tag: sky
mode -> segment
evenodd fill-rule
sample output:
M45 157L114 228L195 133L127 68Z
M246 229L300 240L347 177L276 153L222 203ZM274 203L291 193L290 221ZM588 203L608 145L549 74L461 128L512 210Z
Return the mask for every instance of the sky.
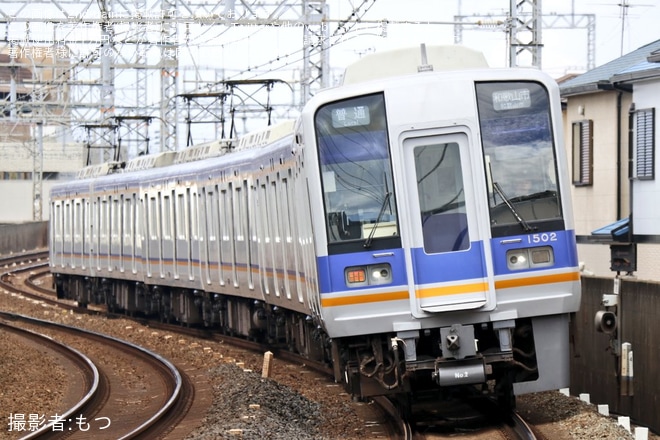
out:
M595 43L595 65L599 66L620 56L622 47L624 54L660 38L660 0L546 0L541 3L543 16L554 14L594 14L596 18ZM377 0L365 16L373 19L388 18L394 20L452 21L458 13L465 16L476 14L503 16L508 14L509 0L461 0L447 1L409 0L405 2L393 0ZM587 69L587 29L559 29L547 28L542 30L542 68L553 76L582 71ZM365 37L352 43L363 50L373 50L400 45L417 45L422 42L441 44L454 44L454 25L432 24L388 25L387 37ZM491 66L498 67L505 66L507 62L507 44L506 35L502 30L493 27L477 30L463 30L463 44L472 48L482 50ZM620 4L629 4L623 17ZM428 11L431 3L435 4L434 12ZM346 7L348 2L337 2Z
M338 84L346 66L368 53L404 47L417 47L422 43L429 45L454 45L454 17L459 14L459 0L327 0L331 22L327 24L330 36L329 63L331 67L329 86ZM191 89L193 73L203 78L205 74L223 75L224 79L276 78L295 84L300 79L302 52L300 27L260 26L233 27L217 26L205 28L181 52L181 65L195 66L183 73L190 79L184 86ZM596 18L594 52L595 68L637 48L660 38L660 0L545 0L542 4L542 13L548 18L555 14L594 14ZM542 30L542 69L552 77L559 78L569 73L581 73L587 70L587 29L549 29ZM480 29L463 28L463 45L482 51L491 67L507 67L507 37L502 26L488 26ZM508 15L509 0L460 0L460 16L487 15L503 17ZM350 31L340 38L335 33L338 26L337 20L350 17L354 10L363 21L360 25L346 24ZM272 100L279 103L292 102L290 86L276 85L271 96ZM620 4L624 1L629 4L624 18ZM529 57L520 65L526 66L532 64ZM384 19L389 21L385 33L382 24ZM218 74L217 65L225 70Z
M281 27L269 25L236 26L214 18L213 24L194 22L190 27L179 24L177 52L180 83L179 93L205 90L214 87L222 80L265 78L281 79L287 83L273 88L272 100L288 110L299 104L302 96L290 93L300 84L303 48L301 27L293 25ZM404 47L419 47L420 43L431 45L454 45L455 15L504 17L508 15L510 0L347 0L326 0L328 15L330 78L327 85L332 86L338 83L346 66L368 53ZM660 38L660 0L536 0L542 3L542 12L546 20L561 14L594 14L596 18L594 65L598 66ZM581 73L587 70L587 29L572 30L547 28L542 30L542 69L555 78L571 73ZM507 66L507 37L503 26L489 25L478 29L465 27L463 33L463 45L483 52L491 67ZM116 69L115 74L116 100L128 106L140 94L133 69ZM103 37L96 24L73 23L64 36L80 34L91 43L73 45L85 59ZM138 46L148 51L140 55L136 44L115 45L121 53L121 61L148 60L150 65L157 65L163 56L159 44ZM37 21L27 28L24 22L14 22L12 38L20 40L25 38L44 39L52 38L53 30L47 23L40 28ZM62 17L57 4L28 3L28 7L23 13L35 18ZM160 71L150 68L147 95L147 106L157 109L162 99L158 78ZM130 42L136 26L128 22L115 27L115 41L125 38ZM239 0L209 0L208 4L217 12L231 4L240 5ZM160 27L150 25L147 29L149 41L159 41L163 34ZM349 29L345 34L337 33L339 20L358 16L363 22L348 21L342 29ZM248 0L259 14L273 13L272 5L259 9L260 1ZM160 13L160 2L153 0L153 9L145 13ZM181 7L180 18L189 18L190 11ZM96 17L99 11L91 7L84 11ZM89 75L98 75L98 70L89 69ZM623 15L621 5L628 4ZM131 11L130 3L125 3L127 10ZM290 117L288 113L278 116ZM294 0L287 3L295 6Z
M342 69L365 54L372 52L421 44L454 44L454 17L459 14L464 16L477 15L491 15L501 17L508 14L509 1L504 0L387 0L327 0L331 19L349 17L355 7L363 20L374 22L386 19L390 21L384 37L382 25L365 23L355 27L338 45L334 39L330 54L330 65L336 69ZM660 38L660 0L544 0L541 9L545 17L554 14L594 14L596 18L594 65L598 66ZM542 30L542 69L554 77L559 77L567 73L581 73L587 69L587 29L559 29L547 28ZM291 38L285 30L266 30L260 32L250 29L242 32L250 34L242 40L235 31L230 44L224 44L221 51L225 67L242 69L238 63L257 66L267 62L261 58L275 55L283 59L291 48L287 42ZM507 38L502 26L485 26L479 29L463 28L463 45L483 51L491 67L507 66ZM336 23L330 23L330 33L336 29ZM624 1L629 7L622 8Z

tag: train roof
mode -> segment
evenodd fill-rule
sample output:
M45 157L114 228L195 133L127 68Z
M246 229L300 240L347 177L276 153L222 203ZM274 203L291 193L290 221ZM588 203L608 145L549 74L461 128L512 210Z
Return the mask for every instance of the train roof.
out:
M288 120L255 132L249 133L239 140L236 148L230 150L228 140L216 141L189 148L180 152L167 152L137 157L124 166L115 162L87 167L78 174L79 179L56 184L52 190L52 195L85 193L91 190L111 190L118 187L131 188L154 182L169 182L173 180L196 180L201 175L216 176L228 170L241 170L245 167L256 167L255 156L262 154L268 157L281 155L282 148L290 146L295 121ZM217 162L222 157L222 163Z
M171 151L139 156L130 160L125 163L114 161L88 166L78 171L75 177L79 180L89 179L119 173L128 173L199 161L253 148L259 148L275 142L293 133L295 120L286 120L268 127L267 128L251 132L236 140L230 139L221 139L186 148L180 151Z
M427 71L437 71L458 70L489 67L483 53L460 45L439 45L427 46L423 44L419 47L405 48L395 50L379 52L367 55L347 67L344 74L343 85L351 84L389 77L407 75Z

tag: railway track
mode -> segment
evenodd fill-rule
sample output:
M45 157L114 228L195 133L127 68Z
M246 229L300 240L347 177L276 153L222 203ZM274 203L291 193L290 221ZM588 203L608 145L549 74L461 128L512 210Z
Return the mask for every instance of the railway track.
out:
M50 286L50 273L45 255L27 257L23 263L18 262L7 265L0 261L0 267L5 266L5 271L0 274L0 288L32 300L55 306L59 309L71 310L77 314L100 314L118 318L128 318L124 315L108 314L103 308L89 307L79 307L74 302L57 300ZM158 331L162 334L170 333L211 340L257 353L265 351L265 347L253 342L212 333L202 329L190 328L137 317L130 317L129 319L148 326L153 332ZM316 365L291 353L285 352L277 352L276 355L279 360L292 363L292 365L304 365L305 369L312 370L324 375L331 376L330 370L325 365ZM395 438L401 438L398 433L402 424L401 420L393 419L394 413L382 412L389 415L382 417L382 428L370 425L372 429L388 432L388 437ZM181 427L178 431L183 431L187 428Z
M61 418L67 422L62 424L62 429L68 431L72 424L68 421L74 419L78 413L82 413L89 407L94 396L99 394L98 389L102 386L98 369L91 359L81 352L63 344L45 335L11 324L7 321L0 319L0 334L4 333L4 337L14 337L13 342L21 345L30 344L35 345L40 351L47 350L46 356L50 357L53 361L61 364L69 376L69 394L73 395L76 403L61 414ZM46 438L52 431L56 421L50 421L39 426L29 422L31 418L27 417L29 434L22 438ZM11 424L21 419L25 420L26 414L12 414ZM14 320L15 316L9 316Z
M61 343L70 347L81 353L87 350L89 362L98 373L83 397L72 406L61 411L61 416L26 435L25 439L80 438L89 438L91 429L95 439L115 439L158 438L173 428L187 409L194 394L192 388L186 379L173 364L156 354L136 345L105 335L78 328L15 314L2 312L0 316L3 320L19 323L22 327L49 333L50 337L65 341Z
M454 408L447 408L447 403L438 405L434 414L426 414L422 420L418 420L412 426L415 440L433 440L454 439L459 436L463 440L548 440L538 432L517 413L502 413L495 403L485 399L475 404L458 401L450 404ZM419 413L412 416L419 417Z
M12 269L0 275L0 285L7 290L20 293L47 303L54 304L59 307L74 310L78 313L99 313L99 310L78 307L74 302L57 300L50 286L48 265L43 255L31 257L23 263L17 262L5 267ZM400 417L395 405L384 398L374 399L387 422L383 428L390 438L405 439L425 439L430 440L442 438L449 438L440 433L432 432L412 426ZM233 338L228 335L215 334L201 329L190 328L159 322L148 321L144 319L131 318L148 325L152 328L183 334L198 338L206 338L220 340L256 352L263 352L267 348L259 344L241 339ZM499 438L508 439L535 439L534 435L524 422L514 415L511 420L521 420L512 426L504 425L495 425L490 428L481 428L473 433L474 437L468 438L483 439ZM276 352L277 358L290 362L302 364L323 374L332 375L327 365L316 365L289 352Z

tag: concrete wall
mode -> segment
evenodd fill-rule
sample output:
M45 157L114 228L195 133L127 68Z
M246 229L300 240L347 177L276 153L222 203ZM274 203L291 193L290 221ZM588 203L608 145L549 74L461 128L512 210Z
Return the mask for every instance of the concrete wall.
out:
M34 221L33 214L34 207L33 198L33 185L31 180L0 180L0 206L4 207L0 212L0 223L13 223L30 221ZM50 189L54 183L53 181L44 181L42 187L42 195L43 199L42 208L42 216L40 220L47 221L49 217L49 205L50 201L49 196Z
M48 226L47 222L26 222L28 223L6 224L0 224L0 254L4 255L37 249L46 249L48 245Z

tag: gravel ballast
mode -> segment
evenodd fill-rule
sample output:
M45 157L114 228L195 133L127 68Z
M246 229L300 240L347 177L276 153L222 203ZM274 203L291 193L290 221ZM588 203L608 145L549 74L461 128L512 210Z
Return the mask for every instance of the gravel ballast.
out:
M242 351L221 343L156 331L126 319L110 319L100 316L79 315L0 291L0 310L23 314L85 328L127 340L159 353L176 364L203 372L203 386L208 386L213 396L204 414L200 414L197 428L190 432L172 434L171 439L206 439L229 438L252 439L356 439L383 438L384 434L375 430L374 415L367 404L353 401L340 386L300 365L290 365L275 359L270 380L261 377L262 355ZM27 434L8 431L9 414L36 413L51 417L58 409L58 398L66 384L61 381L63 374L34 347L27 349L0 334L0 353L3 373L0 377L0 405L4 428L0 430L0 439L15 439ZM595 406L555 391L518 396L518 408L523 417L540 427L546 437L554 440L635 439L634 435L617 425L615 418L600 415ZM649 439L656 440L660 438L649 433Z

